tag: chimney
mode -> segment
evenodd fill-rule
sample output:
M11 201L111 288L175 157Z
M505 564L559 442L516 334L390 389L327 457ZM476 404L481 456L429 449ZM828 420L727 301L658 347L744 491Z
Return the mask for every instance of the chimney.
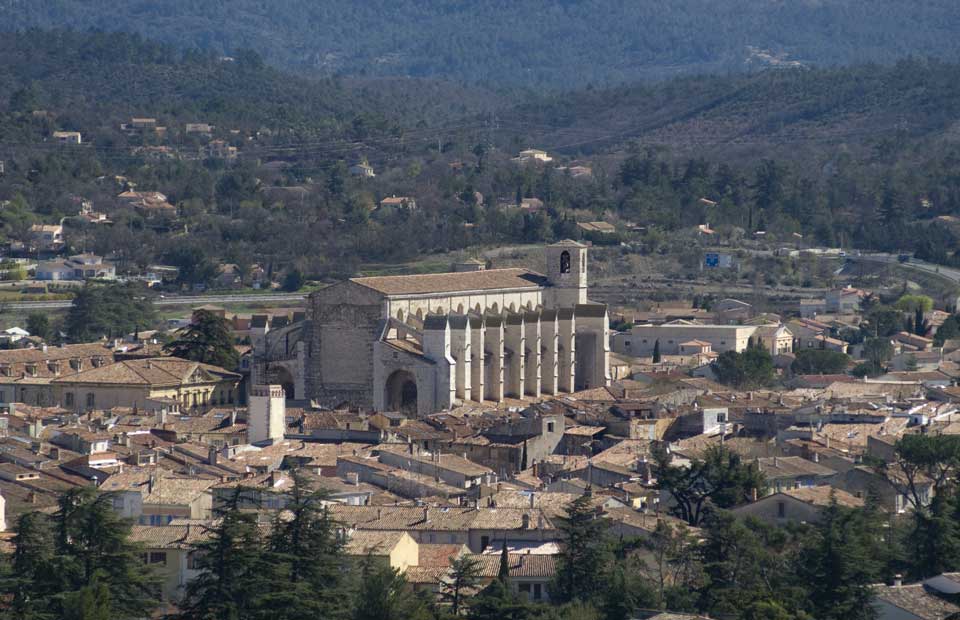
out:
M156 479L155 475L151 474L149 477L148 482L148 494L152 494L156 483Z
M758 499L758 492L757 488L753 488L751 494L753 503L754 501L755 503Z
M777 456L774 456L773 459L773 466L776 468L780 467L779 466L779 460Z
M544 517L542 512L540 512L538 516L537 525L537 529L542 530L544 529L545 525Z
M233 409L230 414L230 426L232 426L236 425L237 415L237 410Z
M430 521L430 511L429 506L425 506L423 510L423 523L429 523Z
M897 573L894 577L893 583L894 587L900 587L903 585L902 582L902 575Z
M217 448L214 446L210 446L208 452L208 465L218 465L219 456Z
M377 510L377 521L382 520L382 508L378 507Z
M358 472L348 472L346 477L349 483L355 486L359 486L359 476Z
M34 491L30 491L27 496L27 503L33 504L36 503L36 494Z
M522 516L522 529L525 530L529 529L530 523L530 518L529 514L524 513Z
M52 460L59 460L60 458L59 448L57 447L51 447L49 451L49 458Z
M529 496L529 507L532 509L536 508L535 507L535 493L531 492Z
M42 351L45 355L48 351L48 346L45 342L42 346Z

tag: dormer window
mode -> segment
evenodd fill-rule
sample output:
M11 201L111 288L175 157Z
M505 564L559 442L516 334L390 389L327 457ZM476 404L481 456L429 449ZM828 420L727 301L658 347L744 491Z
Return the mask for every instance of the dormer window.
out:
M61 365L59 361L51 361L53 362L48 362L47 366L49 371L55 375L59 375L61 371Z
M83 367L83 363L81 359L75 358L70 360L70 365L71 369L77 372L81 371Z
M98 356L93 358L92 359L92 365L96 368L98 368L102 366L104 362L104 360L102 356Z
M31 377L37 377L37 364L27 364L25 367L26 374Z
M8 377L12 375L11 374L12 370L10 365L8 364L3 364L1 365L0 366L0 375Z

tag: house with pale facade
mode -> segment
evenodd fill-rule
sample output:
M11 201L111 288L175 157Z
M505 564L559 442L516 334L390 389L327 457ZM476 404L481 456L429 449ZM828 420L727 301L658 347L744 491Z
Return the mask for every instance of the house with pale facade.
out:
M38 264L35 274L35 279L45 281L73 281L93 279L102 279L111 280L116 279L116 270L115 265L94 254L87 253L71 256L67 259L45 261Z
M171 357L132 359L95 367L67 376L52 379L49 383L52 390L52 400L66 409L79 413L91 410L118 407L142 408L152 401L174 400L180 403L181 412L203 412L215 406L235 402L241 375L215 366Z
M64 246L63 227L62 223L56 224L33 224L30 229L31 243L32 247L40 251L55 251L60 249Z
M728 351L743 352L753 342L759 341L773 356L792 351L793 345L793 334L785 325L715 325L695 323L683 319L659 325L635 325L627 331L614 334L611 339L611 347L615 353L636 357L650 357L659 342L660 355L699 355L711 352L719 354Z
M82 136L80 132L72 131L53 131L52 138L62 145L80 145L82 142Z

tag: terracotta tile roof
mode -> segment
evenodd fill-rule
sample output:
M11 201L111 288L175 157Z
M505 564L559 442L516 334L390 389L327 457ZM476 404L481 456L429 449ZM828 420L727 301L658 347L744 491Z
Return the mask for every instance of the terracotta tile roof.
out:
M455 559L466 552L468 548L464 545L458 544L425 544L421 543L419 546L419 559L418 566L424 568L444 569L450 566L451 558Z
M109 356L113 351L101 343L92 343L90 344L76 344L57 347L49 346L45 352L42 348L4 350L0 352L0 364L7 363L36 362L62 360L77 358L85 358L97 356Z
M523 529L523 515L527 515L529 519L528 527L532 529L538 525L540 510L502 508L430 507L396 506L362 506L334 505L329 509L333 519L347 526L360 530L404 530L467 531L471 529L514 530ZM545 517L544 522L545 527L552 530L552 524ZM425 510L428 517L425 521Z
M352 278L350 281L387 295L406 295L461 292L477 290L506 289L524 288L529 289L536 289L546 285L546 278L538 273L519 268L508 268L471 272L409 275Z
M831 496L835 498L838 505L852 508L864 506L864 500L841 489L835 488L828 485L822 485L818 486L792 489L781 492L800 501L817 506L828 506L831 500Z
M179 385L185 383L198 371L207 380L218 380L224 377L239 377L239 375L215 366L172 357L156 358L127 360L80 372L71 376L53 380L60 383L145 385Z
M388 553L398 544L406 533L402 531L383 531L357 530L351 534L344 548L345 553L349 555L378 555Z
M158 468L146 468L142 469L128 469L121 473L112 475L101 485L100 490L104 492L117 491L140 491L144 504L180 505L192 502L199 496L209 492L211 488L218 484L217 480L192 477L177 476ZM152 475L155 480L151 493L149 481Z
M914 584L898 586L876 586L874 590L876 598L905 611L923 620L942 620L960 611L960 607L943 599L928 591L923 584Z
M777 479L810 476L826 477L836 474L834 470L800 457L788 456L786 457L773 457L757 458L760 470L767 479Z
M596 434L604 432L606 428L599 426L569 426L564 429L564 434L580 436L592 436Z
M412 566L407 568L405 575L408 582L415 585L438 584L447 575L448 567L438 567Z
M509 572L511 578L551 578L555 575L557 563L556 556L540 554L508 554ZM484 578L495 578L499 573L501 554L484 555L472 554L466 556L478 563L480 576Z
M199 524L177 525L170 524L163 526L132 525L129 538L131 542L140 544L147 548L170 549L189 549L193 544L204 541L211 535L207 526Z

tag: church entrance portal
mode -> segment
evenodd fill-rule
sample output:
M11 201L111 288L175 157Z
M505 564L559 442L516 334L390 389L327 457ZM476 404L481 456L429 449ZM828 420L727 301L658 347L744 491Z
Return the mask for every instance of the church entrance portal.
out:
M398 411L407 414L417 414L417 387L416 380L413 374L405 370L399 370L392 373L388 379L386 385L386 401L388 408L392 411Z

